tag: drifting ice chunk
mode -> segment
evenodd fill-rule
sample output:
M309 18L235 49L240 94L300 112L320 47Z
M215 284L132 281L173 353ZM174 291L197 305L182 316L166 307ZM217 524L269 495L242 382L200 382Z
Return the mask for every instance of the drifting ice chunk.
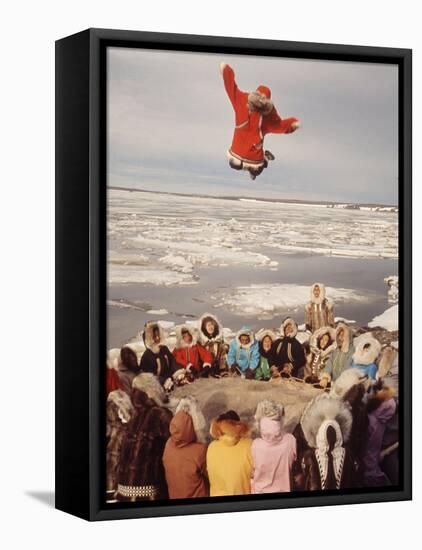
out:
M375 317L368 325L371 328L380 327L385 329L391 332L398 330L398 304L388 309L380 315Z

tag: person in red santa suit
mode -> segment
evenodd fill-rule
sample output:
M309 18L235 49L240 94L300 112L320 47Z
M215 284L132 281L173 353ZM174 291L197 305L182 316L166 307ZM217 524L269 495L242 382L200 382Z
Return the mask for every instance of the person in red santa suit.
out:
M197 330L187 325L182 325L176 329L176 347L173 351L173 355L178 365L182 366L192 378L200 377L207 377L211 372L211 368L213 361L213 357L211 353L198 342Z
M261 84L254 92L245 92L240 90L236 83L233 69L227 64L221 63L220 68L223 78L226 91L235 112L235 127L232 144L227 153L230 167L237 170L247 170L253 180L268 166L268 161L276 159L270 151L264 149L264 136L270 133L287 134L294 132L300 125L299 120L293 117L282 119L279 115L271 100L271 89Z

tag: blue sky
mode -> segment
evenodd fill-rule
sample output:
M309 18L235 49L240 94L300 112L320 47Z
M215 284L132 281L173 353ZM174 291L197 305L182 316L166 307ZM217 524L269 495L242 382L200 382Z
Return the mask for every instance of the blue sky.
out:
M108 185L174 192L225 195L397 204L398 186L398 71L394 65L235 56L217 54L185 53L119 48L109 48L108 53ZM295 116L301 120L302 128L292 135L271 135L266 137L265 147L274 153L276 160L252 183L247 173L233 171L228 166L225 153L231 142L234 120L232 107L226 95L219 70L220 61L228 63L234 68L238 85L242 90L254 90L260 83L269 86L277 109L281 116Z

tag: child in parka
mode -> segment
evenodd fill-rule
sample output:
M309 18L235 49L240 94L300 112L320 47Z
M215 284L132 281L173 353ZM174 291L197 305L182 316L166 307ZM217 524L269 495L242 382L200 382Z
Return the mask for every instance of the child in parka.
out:
M253 462L251 452L252 441L249 436L249 426L241 421L236 411L228 411L211 422L210 433L214 440L208 447L206 460L207 464L207 471L210 484L210 496L225 496L251 494L251 478L253 470Z
M355 352L353 356L353 361L352 366L359 369L371 379L376 380L378 368L376 362L381 350L381 345L379 341L373 337L371 333L368 332L361 335L354 339Z
M314 283L311 287L311 298L309 303L305 307L305 321L306 329L313 333L321 327L334 326L334 311L332 303L326 298L326 293L325 286L321 283Z
M152 321L146 323L143 331L142 336L146 349L142 356L140 364L140 371L146 373L151 373L156 376L166 391L170 391L174 385L173 376L175 376L180 369L166 344L166 335L162 326L156 322Z
M253 92L245 92L240 90L236 83L233 69L227 64L221 63L220 68L226 92L235 112L235 128L231 146L227 152L230 167L237 170L247 170L253 180L268 166L268 161L275 159L270 151L264 151L264 138L268 133L289 134L298 129L300 125L298 119L293 117L282 119L279 115L271 100L271 90L266 86L261 85Z
M176 328L176 347L173 351L173 355L175 360L178 365L183 367L190 374L194 377L203 376L207 377L210 372L213 360L212 354L206 349L202 345L198 344L197 329L187 325L183 325Z
M306 357L306 363L304 371L304 381L311 384L316 384L320 382L323 371L331 353L335 350L337 346L335 336L335 330L330 327L320 327L312 336L309 345L309 352Z
M292 467L296 457L296 441L293 435L284 431L284 411L283 406L272 401L266 400L259 403L255 415L256 431L260 434L259 438L253 440L251 451L254 464L254 471L251 483L251 492L255 494L287 492L291 491L291 477Z
M272 359L273 355L273 345L276 340L276 336L274 332L270 330L261 330L256 336L258 341L260 358L259 364L255 371L255 380L267 381L271 379L271 367L273 363Z
M244 326L237 334L230 344L227 359L228 366L232 374L238 374L248 379L253 379L255 375L255 371L259 364L260 358L258 342L255 339L254 334L250 327Z
M170 423L170 437L166 444L163 456L163 462L168 489L170 499L204 497L209 496L209 489L206 471L206 456L207 448L205 430L206 422L197 402L193 397L187 397L181 399L176 409L176 413Z
M285 376L291 376L298 377L300 369L305 366L306 360L304 350L302 345L296 338L298 330L296 322L291 318L286 318L281 325L280 330L281 338L275 341L273 346L272 365L276 367L281 374Z
M321 386L326 387L330 382L335 382L344 371L352 367L353 357L355 350L353 342L352 330L345 323L339 323L335 331L337 347L329 356L321 374L320 382Z
M213 375L218 375L226 370L226 358L228 350L228 346L224 340L223 328L217 317L209 313L205 313L199 320L199 334L198 341L207 351L211 353L213 358L210 374Z

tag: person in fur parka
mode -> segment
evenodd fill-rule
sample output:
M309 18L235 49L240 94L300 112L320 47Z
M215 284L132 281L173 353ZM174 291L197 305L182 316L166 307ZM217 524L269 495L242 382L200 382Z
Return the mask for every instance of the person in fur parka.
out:
M293 117L282 119L279 115L271 100L271 90L266 86L261 85L253 92L245 92L240 90L236 84L234 70L227 64L221 63L220 68L226 92L235 112L235 128L232 143L227 153L230 167L237 170L247 170L253 180L268 166L268 160L274 160L274 156L268 151L264 151L264 139L266 135L271 133L282 134L288 134L294 132L300 125L298 119Z
M324 284L320 283L314 283L311 287L311 298L309 303L305 307L305 323L307 330L313 333L314 332L322 327L334 326L334 311L332 303L328 301Z
M142 336L146 349L142 356L140 364L140 370L145 373L151 373L155 375L166 390L170 391L174 386L173 378L181 368L176 362L172 354L166 344L166 335L164 330L159 323L152 321L146 323L143 331Z
M233 374L239 374L249 379L254 378L256 368L258 367L260 359L259 350L259 346L250 327L244 325L238 332L230 344L227 359L227 363L230 370Z
M323 371L331 353L337 348L336 339L336 334L334 329L330 327L321 327L311 337L309 345L309 352L306 357L306 365L304 371L304 381L313 384L320 381Z
M228 346L224 340L223 327L217 318L217 317L209 313L205 313L199 320L199 336L198 341L207 351L211 353L213 358L211 370L211 374L218 374L226 370L226 358L228 350Z
M261 436L253 440L251 449L254 466L254 471L251 486L251 493L258 494L291 491L291 470L296 457L296 441L293 435L284 431L284 410L283 406L273 401L265 400L258 403L255 415L256 430Z
M255 370L255 380L267 381L272 378L271 368L273 364L273 346L277 338L274 332L270 330L261 330L255 335L258 342L259 348L260 359L258 367Z
M167 441L163 456L163 461L170 499L204 497L209 496L209 490L206 472L206 455L207 449L205 428L206 422L197 402L193 397L187 397L181 399L176 409L175 415L170 424L170 437Z
M296 377L299 375L299 370L305 365L306 361L304 350L302 344L298 341L296 337L298 330L296 322L291 318L286 318L281 325L280 330L281 338L275 341L273 346L272 361L272 366L275 366L282 374L289 375Z
M131 399L134 409L132 416L128 424L121 451L118 472L118 483L116 497L119 501L127 501L156 500L169 498L162 459L165 446L170 434L169 427L173 413L163 405L168 399L166 393L156 377L151 373L141 373L133 381Z
M390 421L396 412L395 390L391 387L384 385L380 379L373 387L367 402L368 428L363 460L365 468L365 485L368 487L373 487L391 485L390 481L383 471L380 466L382 445L387 423Z
M128 394L124 391L120 389L116 389L109 394L107 398L106 415L106 436L107 440L106 455L106 484L107 500L113 499L117 488L117 476L122 444L126 434L128 424L133 414L134 408Z
M371 379L376 380L378 368L376 362L381 350L381 345L379 341L373 337L370 332L359 335L354 341L355 351L353 355L353 361L352 366L359 369Z
M187 325L183 325L176 328L176 346L173 352L174 359L178 365L183 367L189 373L195 377L201 376L206 377L210 374L213 360L212 354L198 342L198 333L197 329Z
M322 372L320 382L321 386L325 387L330 383L336 381L343 372L352 366L353 356L355 352L353 341L352 330L345 323L339 323L336 328L335 333L335 338L337 346L329 356Z
M296 432L302 436L302 440L298 446L298 454L300 469L296 470L295 481L295 490L309 491L350 488L354 486L354 462L352 454L347 446L352 429L353 419L349 405L338 399L324 393L314 398L305 408L300 421L300 429Z
M252 441L249 436L249 426L242 422L235 411L227 411L211 422L210 434L214 440L209 445L206 459L208 476L210 484L210 496L225 496L251 494L251 478L253 470L253 462L251 452Z

